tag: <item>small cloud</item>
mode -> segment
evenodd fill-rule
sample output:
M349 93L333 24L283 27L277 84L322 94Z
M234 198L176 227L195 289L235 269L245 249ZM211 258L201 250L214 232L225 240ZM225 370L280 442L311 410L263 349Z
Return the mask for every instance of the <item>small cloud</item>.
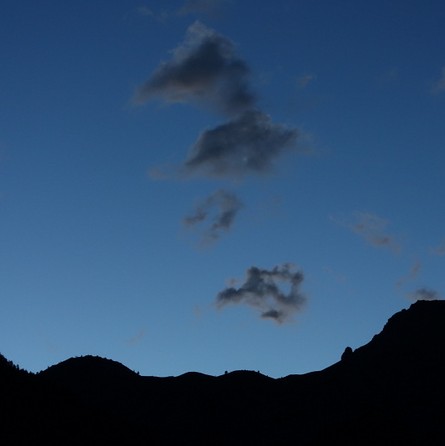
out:
M355 212L352 219L345 221L340 221L334 218L333 220L341 225L346 227L363 238L372 246L382 248L386 248L396 252L400 250L400 247L394 237L386 232L386 229L389 223L388 221L374 214L366 212Z
M443 66L441 70L441 75L439 79L433 83L432 90L431 90L433 94L439 94L445 92L445 66Z
M187 0L184 5L178 10L178 14L180 15L199 14L203 14L215 17L220 15L228 2L228 0Z
M292 317L297 311L301 311L306 302L306 298L300 290L304 277L302 271L296 271L294 265L288 263L272 268L271 270L263 269L253 266L247 270L245 282L239 288L229 287L219 292L216 298L216 304L218 308L222 308L229 304L245 304L260 312L261 318L273 320L279 324L290 321ZM290 288L287 293L279 287L284 284Z
M409 294L408 296L411 300L415 301L422 300L432 301L435 300L439 300L442 298L441 297L437 291L429 288L420 288L414 292Z
M135 104L142 104L154 98L159 97L170 103L181 102L195 102L207 104L229 115L251 108L255 102L255 98L249 87L248 82L250 71L246 63L236 55L234 44L228 39L197 21L188 28L185 41L173 51L171 60L160 64L152 75L136 92L134 99Z
M406 284L406 283L415 279L418 275L421 269L421 265L419 261L416 261L406 276L403 277L397 281L397 287L401 287Z
M297 83L298 87L302 89L307 87L310 83L316 79L316 76L312 74L306 74L297 78Z
M243 206L243 204L235 194L224 190L218 190L207 198L197 206L193 213L184 219L184 224L189 227L195 226L209 220L213 210L216 210L209 228L205 231L203 241L206 242L213 242L220 238L222 233L229 231L234 222L236 215Z
M249 110L233 120L202 133L194 145L191 153L184 166L186 173L196 173L211 177L228 178L226 177L239 178L251 174L266 173L272 170L274 162L281 154L295 147L298 134L297 130L278 123L273 123L268 115L256 110Z
M125 341L126 345L132 347L137 345L142 342L146 335L146 331L144 330L139 330L135 335Z

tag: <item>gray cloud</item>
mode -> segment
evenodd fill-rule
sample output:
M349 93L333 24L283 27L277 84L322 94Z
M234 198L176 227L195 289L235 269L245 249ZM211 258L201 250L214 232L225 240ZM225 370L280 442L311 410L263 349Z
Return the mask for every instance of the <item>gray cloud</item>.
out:
M306 74L297 78L297 84L299 88L306 88L311 82L315 80L316 76L312 74Z
M196 173L212 177L231 177L238 178L253 173L265 173L272 169L274 161L284 152L295 147L298 133L295 129L287 127L281 124L273 123L268 115L256 110L249 110L232 120L202 133L194 145L190 155L185 164L185 173Z
M426 300L430 301L435 300L440 300L441 298L438 292L435 290L428 288L423 288L425 287L417 289L414 293L410 293L408 297L412 300L416 301L421 300Z
M240 112L253 106L255 102L255 98L248 85L249 69L246 63L236 55L234 44L228 39L199 22L195 22L188 28L185 41L173 51L172 60L160 64L153 74L137 91L134 98L135 103L142 104L155 97L160 97L169 102L184 102L195 101L208 104L229 115Z
M348 228L366 240L371 245L375 247L386 248L395 251L400 251L400 246L394 237L387 233L386 229L389 223L388 221L374 214L366 212L354 212L352 219L340 221L333 217L334 221Z
M169 102L192 102L209 105L230 118L227 122L206 130L201 133L192 147L191 152L179 173L188 176L194 174L214 178L237 178L270 171L276 159L284 152L295 147L299 135L296 129L272 121L268 115L258 109L256 97L249 85L250 72L246 62L237 56L234 45L230 40L199 22L196 22L189 27L184 41L174 50L170 60L159 65L152 75L136 92L134 99L135 103L143 103L157 97ZM187 2L186 7L206 7L216 2Z
M141 329L133 336L125 340L125 343L129 346L135 346L139 344L144 339L146 335L146 331L142 329Z
M194 226L210 219L213 213L212 211L216 210L209 228L204 233L204 242L213 241L217 240L223 232L227 232L233 225L236 215L243 206L243 204L235 194L224 190L218 190L207 198L197 206L193 213L184 219L185 226Z
M443 66L441 72L441 76L438 80L433 83L432 89L432 93L435 94L439 94L445 92L445 66Z
M400 287L404 285L408 282L415 279L418 275L421 269L421 263L417 260L411 268L407 275L398 280L396 286Z
M300 287L304 277L301 271L295 271L294 265L290 264L284 264L275 267L270 270L263 269L253 266L247 270L245 282L239 288L229 287L219 292L216 298L216 304L218 308L222 308L229 304L245 304L259 311L262 318L271 319L278 323L289 321L294 313L301 310L306 302L305 296L301 293ZM280 288L280 284L284 284L290 287L287 293Z

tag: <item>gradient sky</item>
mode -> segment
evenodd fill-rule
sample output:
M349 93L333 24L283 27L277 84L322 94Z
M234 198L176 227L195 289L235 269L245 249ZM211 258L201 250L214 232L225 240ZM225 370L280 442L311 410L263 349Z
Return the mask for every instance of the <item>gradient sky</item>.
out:
M322 369L338 360L347 345L356 348L372 339L390 316L418 299L441 299L445 293L445 216L443 200L445 159L445 6L442 0L282 0L260 2L251 0L105 1L3 0L0 12L1 89L0 96L0 352L27 370L38 371L72 356L91 354L115 359L144 375L174 376L192 370L215 375L237 369L257 370L274 377Z

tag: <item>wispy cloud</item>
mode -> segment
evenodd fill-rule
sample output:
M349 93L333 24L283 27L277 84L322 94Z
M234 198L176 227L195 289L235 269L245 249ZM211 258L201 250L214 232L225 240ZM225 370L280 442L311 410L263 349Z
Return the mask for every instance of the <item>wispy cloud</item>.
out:
M440 294L435 290L428 288L422 287L411 293L407 296L412 300L415 301L422 300L426 300L430 301L435 300L440 300L441 298Z
M271 319L278 323L288 322L296 312L301 310L306 302L306 298L300 290L304 277L302 272L296 270L294 264L284 264L275 267L270 270L260 268L253 266L247 270L245 281L239 288L229 287L219 292L216 298L216 304L218 308L222 308L229 304L242 304L247 305L260 312L261 317L265 319ZM279 286L284 284L290 288L287 293Z
M184 224L189 227L192 227L211 220L210 226L204 231L203 242L211 242L219 239L223 232L227 232L232 226L236 216L243 205L239 198L233 193L223 190L219 190L209 196L199 204L191 214L184 219Z
M306 74L297 78L297 86L300 88L305 88L312 82L316 79L316 76L312 74Z
M399 288L400 287L404 286L407 282L414 280L418 275L421 269L421 263L417 260L406 275L398 280L396 284Z
M230 115L247 109L253 106L255 102L255 98L249 87L248 82L250 71L245 61L237 56L234 44L228 39L197 21L188 28L185 41L174 50L171 60L161 63L151 76L136 92L133 102L141 104L156 97L160 97L168 102L197 102L212 106L218 110Z
M349 229L353 232L360 236L370 245L376 247L389 249L396 252L400 250L400 246L395 237L387 232L388 221L372 213L366 212L354 212L351 218L343 219L331 218L337 223Z
M441 70L441 74L440 78L433 83L432 88L432 93L435 94L439 94L445 92L445 66L443 66Z
M185 173L199 174L211 177L228 177L239 178L248 175L269 172L272 168L275 160L285 151L295 148L298 132L294 129L272 122L269 116L259 111L250 110L230 121L217 127L203 132L194 145L190 155L185 163Z
M142 329L141 329L133 336L125 340L126 345L132 347L137 345L142 342L146 335L146 331Z

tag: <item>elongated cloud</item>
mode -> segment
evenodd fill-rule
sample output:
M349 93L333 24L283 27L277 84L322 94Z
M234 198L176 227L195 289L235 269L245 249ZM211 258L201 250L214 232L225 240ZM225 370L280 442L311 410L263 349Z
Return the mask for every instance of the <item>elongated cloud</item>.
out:
M211 219L211 224L205 232L203 241L215 241L221 236L223 232L227 232L233 225L236 215L243 206L243 204L235 194L224 190L219 190L208 197L196 207L193 213L188 216L184 219L184 224L189 227L197 225L207 221Z
M394 237L387 232L388 221L374 214L366 212L355 212L352 217L352 218L340 220L336 218L332 218L335 222L350 229L352 231L360 236L372 246L380 248L386 248L395 251L400 251L400 246Z
M305 88L312 82L316 79L316 76L312 74L306 74L297 78L297 84L299 88Z
M301 284L304 277L301 271L295 271L295 266L291 264L284 264L275 267L271 270L263 269L253 266L247 270L245 282L239 288L229 287L219 292L216 298L216 304L218 308L222 308L229 304L245 304L260 312L261 317L267 319L271 319L278 323L288 322L294 314L302 309L306 301L305 297L300 290ZM281 284L287 285L290 289L287 293L280 288Z
M426 300L430 301L435 300L440 300L441 298L440 294L435 290L428 288L420 288L414 292L409 294L409 298L412 300L416 301L421 300Z
M130 338L129 338L124 342L129 346L135 346L142 342L146 335L146 331L142 329L141 328L135 335Z
M408 274L398 280L396 284L399 287L403 286L408 282L415 279L418 275L421 269L421 265L419 261L416 261L412 267L411 268Z
M237 178L252 174L264 173L270 171L273 167L274 162L282 153L295 147L298 134L296 130L271 121L270 117L259 111L251 110L228 122L212 129L204 131L197 140L185 165L186 173L195 173L213 177L233 177Z
M236 55L234 44L228 39L199 22L195 22L188 29L184 42L175 49L171 60L160 64L153 74L137 91L134 98L135 103L142 104L155 97L160 97L168 102L184 102L195 101L208 104L225 113L231 115L252 107L255 102L255 98L248 85L249 69L246 63Z

